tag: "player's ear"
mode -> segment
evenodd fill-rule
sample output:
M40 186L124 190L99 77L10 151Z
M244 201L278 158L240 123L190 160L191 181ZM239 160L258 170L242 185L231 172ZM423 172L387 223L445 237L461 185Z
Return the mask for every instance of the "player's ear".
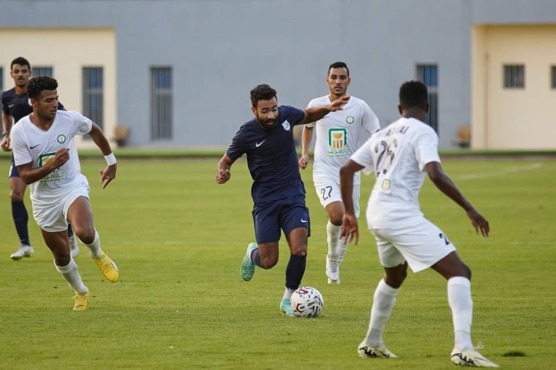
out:
M255 117L257 117L257 111L256 107L251 107L252 112Z

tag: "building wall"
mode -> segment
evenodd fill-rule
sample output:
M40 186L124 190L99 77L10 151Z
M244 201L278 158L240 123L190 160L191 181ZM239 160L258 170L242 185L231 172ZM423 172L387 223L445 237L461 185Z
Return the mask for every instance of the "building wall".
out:
M556 101L556 90L551 85L551 66L556 66L556 25L500 25L496 26L477 26L474 32L474 52L473 93L473 147L477 149L554 149L556 145L555 137L556 133L556 121L549 112L550 108ZM525 88L504 88L504 65L525 65Z
M400 83L416 77L416 64L427 63L439 65L439 135L441 148L453 147L457 126L471 122L471 98L470 37L472 24L506 21L534 22L537 18L556 22L556 2L549 0L420 0L417 7L414 0L345 0L225 0L139 1L127 0L47 1L29 0L14 2L2 2L0 29L65 29L68 36L77 29L110 29L114 32L115 46L108 43L105 48L115 48L115 123L130 126L129 145L167 147L227 146L241 124L251 118L249 91L257 83L268 83L277 89L279 103L304 107L311 98L327 94L325 79L328 64L338 60L347 61L352 73L351 94L366 100L377 114L383 126L397 118L397 95ZM171 66L173 75L173 115L174 135L172 139L152 141L150 126L150 69L154 66ZM23 44L16 34L13 40L2 41L0 65L5 67L16 53L15 45ZM104 53L102 46L93 49L100 54Z
M67 110L82 111L83 98L82 83L82 67L102 66L104 70L104 129L110 139L116 121L117 100L116 95L116 57L115 38L113 30L107 29L44 29L0 28L0 46L0 59L4 68L4 89L13 88L13 81L10 76L10 63L15 57L22 56L29 60L32 69L36 66L48 66L53 68L54 76L59 82L58 95ZM80 136L75 141L80 145L88 145L90 141L84 142Z

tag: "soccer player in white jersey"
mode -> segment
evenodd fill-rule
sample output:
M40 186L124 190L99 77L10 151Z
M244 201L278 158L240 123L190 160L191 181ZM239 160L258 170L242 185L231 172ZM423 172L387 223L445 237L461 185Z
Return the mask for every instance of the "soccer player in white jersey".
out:
M74 232L89 249L91 256L106 279L115 283L120 276L115 264L101 249L99 236L93 224L93 218L89 198L89 187L87 179L81 172L79 159L74 140L75 135L88 134L104 155L108 166L100 172L103 189L116 177L116 159L106 138L99 127L89 119L76 112L58 111L57 81L51 77L41 76L29 80L27 90L33 109L32 113L22 118L11 130L11 139L15 164L18 168L21 178L30 188L33 216L40 227L44 241L53 254L55 267L75 291L74 311L83 311L89 309L89 293L80 276L77 265L71 255L67 232L68 220L73 226Z
M342 166L357 149L363 143L375 132L380 129L378 118L366 102L362 100L352 96L342 110L330 113L316 123L312 123L304 126L302 134L302 154L298 164L303 170L307 167L309 159L308 151L312 140L314 128L316 124L316 136L314 156L313 177L314 185L321 204L326 210L329 219L326 226L328 249L326 260L326 273L329 284L340 284L339 267L344 257L347 246L340 238L340 232L344 210L340 192L339 171ZM345 62L335 62L328 67L327 82L329 89L329 94L312 100L308 103L308 108L327 104L347 94L347 89L351 81L349 70ZM359 216L360 174L357 174L354 183L353 199L356 216Z
M438 189L464 209L477 233L487 238L490 224L472 206L442 169L437 149L438 137L432 128L424 123L429 108L427 88L422 82L410 81L402 85L399 93L401 118L371 137L346 163L340 171L341 192L345 208L342 230L342 236L345 240L358 242L359 233L352 196L354 174L359 171L374 172L376 181L369 200L366 214L368 226L376 239L379 258L385 272L375 291L367 335L358 348L359 356L371 358L378 357L391 358L396 357L383 343L382 334L393 308L398 291L406 277L408 265L415 273L431 267L447 280L448 300L452 313L455 336L455 345L451 355L451 361L458 365L481 367L499 367L475 350L471 339L472 303L470 284L471 271L458 256L454 246L440 229L425 218L420 209L418 196L426 174Z

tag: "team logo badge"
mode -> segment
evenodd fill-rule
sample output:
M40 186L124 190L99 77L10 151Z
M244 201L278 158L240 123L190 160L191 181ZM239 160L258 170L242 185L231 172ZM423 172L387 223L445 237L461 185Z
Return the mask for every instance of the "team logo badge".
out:
M349 124L353 124L354 120L354 117L353 116L349 116L346 118L346 122Z
M57 142L61 144L65 143L66 141L66 136L62 134L61 134L57 136Z
M290 123L286 120L282 123L283 128L287 131L290 131L291 125L290 127Z

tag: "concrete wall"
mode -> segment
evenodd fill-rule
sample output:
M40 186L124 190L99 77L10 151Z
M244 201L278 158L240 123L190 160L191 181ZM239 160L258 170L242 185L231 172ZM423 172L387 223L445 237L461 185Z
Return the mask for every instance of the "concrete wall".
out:
M304 107L310 99L327 93L325 82L326 69L331 62L342 60L348 63L352 73L351 93L367 101L375 111L384 125L397 118L397 94L400 83L416 77L416 63L437 63L439 70L439 127L440 145L444 148L453 146L457 126L471 122L470 27L474 22L501 21L515 15L513 9L520 11L524 22L531 18L548 19L556 1L538 1L398 0L220 0L144 1L119 0L113 1L36 1L1 2L0 28L80 29L105 28L114 30L116 41L116 122L131 126L129 144L137 146L226 146L240 125L251 117L249 91L257 83L269 83L277 89L280 103ZM150 137L150 70L151 66L173 66L174 139L153 142ZM0 62L5 69L15 53L13 47L21 41L16 38L0 47Z

